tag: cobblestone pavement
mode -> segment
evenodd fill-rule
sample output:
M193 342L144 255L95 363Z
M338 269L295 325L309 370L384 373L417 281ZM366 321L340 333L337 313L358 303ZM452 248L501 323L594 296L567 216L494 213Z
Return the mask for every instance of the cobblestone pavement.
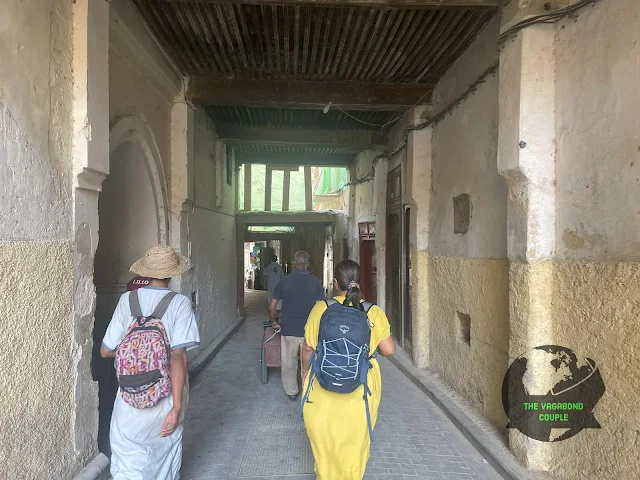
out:
M272 370L267 385L260 382L260 357L262 322L266 317L266 295L261 292L247 292L247 321L192 383L186 418L182 480L229 479L262 480L270 479L313 480L313 459L303 424L296 424L299 403L290 402L283 391L278 370ZM501 478L444 415L436 405L387 360L382 359L383 393L378 422L365 479L372 480L450 479L473 480Z

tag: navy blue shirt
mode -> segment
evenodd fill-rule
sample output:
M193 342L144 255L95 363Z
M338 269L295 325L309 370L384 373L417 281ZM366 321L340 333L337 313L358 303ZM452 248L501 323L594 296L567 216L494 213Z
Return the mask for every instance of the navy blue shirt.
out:
M325 298L325 294L321 282L307 270L299 269L294 269L290 274L280 280L274 289L272 298L276 300L282 300L282 316L281 335L288 336L304 337L304 330L309 315L316 302Z

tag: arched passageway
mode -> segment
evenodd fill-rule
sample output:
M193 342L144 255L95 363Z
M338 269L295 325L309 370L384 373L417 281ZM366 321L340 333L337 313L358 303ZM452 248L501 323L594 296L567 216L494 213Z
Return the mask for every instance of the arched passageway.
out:
M154 178L158 178L149 170L154 161L145 155L146 149L131 136L116 146L112 145L110 160L110 174L104 182L99 199L99 242L95 259L96 306L94 336L93 375L99 383L99 449L109 455L109 426L117 385L112 359L102 359L99 355L99 347L119 298L126 290L127 283L131 278L129 271L131 264L137 259L153 244L166 241L164 204L158 205Z

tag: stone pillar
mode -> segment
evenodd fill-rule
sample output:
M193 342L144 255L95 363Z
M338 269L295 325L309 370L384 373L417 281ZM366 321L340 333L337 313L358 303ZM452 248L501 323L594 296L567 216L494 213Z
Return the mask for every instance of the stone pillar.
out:
M428 128L409 132L407 140L407 168L406 199L410 206L410 237L409 242L410 268L410 296L412 320L412 354L414 363L419 369L429 366L429 318L428 257L429 223L431 186L432 128ZM418 123L420 120L417 108L414 114L414 123Z
M76 249L75 260L74 297L74 341L72 345L75 374L75 413L73 421L76 461L80 464L87 464L97 452L98 412L98 388L91 375L92 335L96 297L93 279L93 267L99 232L98 207L98 197L102 182L109 171L109 102L108 79L109 19L109 3L99 0L77 0L73 7L73 126L74 130L73 143L74 224Z
M175 98L171 113L171 174L170 223L170 245L185 256L189 256L189 240L188 236L189 224L189 216L192 210L193 200L193 168L190 169L193 140L193 109L186 103L183 93ZM182 294L189 295L189 289L184 288L184 277L173 278L171 287Z
M507 231L510 266L510 332L509 355L511 361L532 347L553 344L551 303L553 283L552 277L555 236L555 27L551 25L539 25L524 29L506 43L500 57L500 72L498 169L506 179L509 189ZM548 471L549 444L529 439L517 430L510 430L510 449L529 470ZM536 381L543 381L543 375L534 374Z

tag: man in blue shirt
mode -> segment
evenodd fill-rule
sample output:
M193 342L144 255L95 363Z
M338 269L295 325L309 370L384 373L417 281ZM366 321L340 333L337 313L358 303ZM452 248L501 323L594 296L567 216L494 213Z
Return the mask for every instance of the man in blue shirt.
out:
M291 401L296 401L299 391L297 372L299 351L304 340L304 332L307 319L316 302L325 298L324 290L320 281L307 270L309 263L309 255L303 251L298 251L294 256L293 269L289 275L281 279L275 287L269 306L269 315L273 327L281 329L281 373L283 388ZM276 322L276 306L282 299L282 323L279 327Z

